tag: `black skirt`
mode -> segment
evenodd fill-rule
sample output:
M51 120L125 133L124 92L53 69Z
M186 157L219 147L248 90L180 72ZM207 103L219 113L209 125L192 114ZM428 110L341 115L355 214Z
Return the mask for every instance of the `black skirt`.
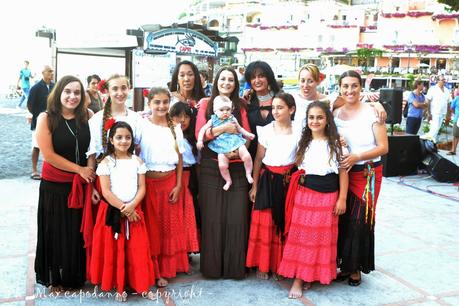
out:
M36 279L37 283L47 286L62 286L65 288L81 288L84 284L86 275L85 266L85 254L83 237L80 232L80 228L82 219L82 209L69 209L67 205L67 201L71 188L71 183L56 183L42 180L40 186L37 219L38 226L37 231L37 242L35 264Z
M347 197L346 210L345 214L341 215L339 219L338 246L338 265L341 271L353 273L357 270L367 274L375 269L374 246L375 248L374 228L369 223L365 222L365 203L357 196L353 193L349 191Z
M243 163L231 163L229 168L233 183L228 191L223 190L224 181L220 173L217 161L210 159L203 159L200 164L199 185L199 202L201 214L201 239L200 266L201 272L205 277L218 278L227 278L240 279L245 277L245 267L249 227L249 201L248 197L249 185L246 178Z

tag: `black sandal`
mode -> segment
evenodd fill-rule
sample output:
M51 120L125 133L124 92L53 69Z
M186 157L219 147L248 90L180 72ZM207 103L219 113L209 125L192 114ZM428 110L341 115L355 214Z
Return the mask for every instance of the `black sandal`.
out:
M361 273L359 273L359 278L357 279L353 279L350 275L348 279L348 284L351 286L359 286L361 283Z

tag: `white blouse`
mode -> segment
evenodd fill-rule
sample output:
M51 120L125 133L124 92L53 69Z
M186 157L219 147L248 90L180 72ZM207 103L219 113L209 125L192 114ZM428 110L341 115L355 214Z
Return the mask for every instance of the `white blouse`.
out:
M183 167L189 167L197 163L197 159L195 155L193 153L191 144L189 143L187 139L184 138L183 144L184 144L183 160Z
M330 173L334 173L338 174L339 170L339 164L336 157L334 153L332 159L329 158L329 148L327 140L315 140L313 139L306 150L304 155L303 160L299 168L304 170L306 175L307 174L319 175L323 176Z
M140 156L145 163L148 171L157 171L166 172L175 169L179 159L176 149L176 144L181 155L184 151L184 142L183 133L179 124L174 127L176 138L175 140L169 127L160 126L152 123L148 118L144 118L140 125L140 150L141 148Z
M341 108L337 110L334 119L340 135L344 137L351 153L360 153L368 151L376 147L376 140L373 131L373 124L378 121L374 111L370 106L363 104L364 107L356 117L350 120L343 120L339 118L340 114ZM372 160L373 162L379 161L382 157L377 157ZM355 164L363 164L367 161L360 161Z
M98 166L96 172L98 176L110 176L110 188L116 197L125 203L132 201L137 193L138 187L138 174L146 174L146 169L145 165L136 155L132 155L130 159L115 159L110 156L105 157L103 161Z
M274 121L264 126L257 126L258 143L263 146L266 150L265 155L262 161L265 165L274 166L283 166L293 164L295 160L295 156L297 145L298 140L300 135L293 130L291 134L276 134L274 129L275 121Z
M99 155L105 152L102 146L102 131L103 113L103 109L91 117L88 122L89 124L91 138L90 139L90 143L88 151L86 153L87 157L93 154ZM123 121L129 124L133 131L134 142L136 145L139 144L139 130L138 130L141 119L139 114L131 110L127 109L127 115L118 116L114 117L117 121ZM108 137L105 134L104 137Z

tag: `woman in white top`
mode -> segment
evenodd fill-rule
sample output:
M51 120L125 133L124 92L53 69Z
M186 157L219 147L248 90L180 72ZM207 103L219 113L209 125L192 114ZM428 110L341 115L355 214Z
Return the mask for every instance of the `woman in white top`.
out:
M388 142L385 124L379 123L372 108L368 104L360 102L361 82L361 76L356 71L347 71L340 76L339 83L341 94L345 102L344 106L334 111L335 121L339 132L349 147L350 153L344 155L340 165L349 170L349 193L347 199L347 209L345 214L340 217L339 227L338 258L341 272L336 279L340 280L348 279L349 286L358 286L361 282L361 272L368 273L374 269L374 233L376 205L381 185L382 175L381 156L388 152Z
M293 95L295 99L296 105L295 119L294 122L297 128L301 129L305 127L306 110L309 104L315 101L319 101L325 103L332 110L340 107L345 104L342 98L332 94L328 95L321 94L317 89L324 77L324 75L320 72L318 67L314 64L308 63L301 67L298 74L299 86L299 92ZM375 114L378 116L379 120L383 123L388 115L380 103L368 103L374 107Z
M246 266L258 268L257 277L261 279L268 279L268 273L272 272L274 278L278 279L277 272L282 256L284 241L282 237L284 229L284 204L290 175L296 168L294 162L298 134L293 130L291 117L295 111L295 101L292 95L285 93L279 93L274 96L272 104L272 114L275 120L262 127L257 125L258 143L253 176L254 182L249 193L251 201L254 203L252 212Z
M105 88L108 92L108 98L102 110L98 112L89 120L89 124L91 136L90 146L88 152L86 153L88 157L94 154L97 160L105 153L107 144L107 121L126 121L131 127L134 134L134 143L136 146L139 142L138 135L138 127L141 119L140 115L133 111L129 110L126 104L126 101L128 97L130 85L127 77L115 73L102 84L102 88Z
M143 208L145 215L150 244L150 249L154 264L159 270L160 277L157 283L158 287L165 287L168 283L166 279L175 277L177 272L188 272L189 268L185 230L183 214L183 197L181 196L183 163L182 155L184 151L183 140L183 135L180 125L175 125L169 115L170 93L166 88L152 88L148 95L148 105L151 110L151 116L142 120L140 143L140 156L144 161L147 169L146 176L146 195Z
M295 160L299 170L292 175L286 202L286 212L285 231L287 238L278 273L286 277L295 278L289 293L289 298L300 298L304 290L309 288L311 282L318 281L322 284L329 284L336 276L336 261L338 233L338 215L343 214L346 208L346 198L348 182L348 177L345 169L340 169L338 162L342 154L336 127L333 121L333 117L328 107L321 102L317 101L310 104L307 109L307 125L304 129L298 144Z

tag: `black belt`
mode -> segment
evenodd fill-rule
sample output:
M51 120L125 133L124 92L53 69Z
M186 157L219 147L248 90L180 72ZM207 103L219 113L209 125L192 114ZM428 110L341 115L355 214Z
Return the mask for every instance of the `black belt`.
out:
M373 168L374 168L381 165L382 162L380 161L376 161L378 162L367 162L363 164L358 164L353 166L350 171L353 172L358 172L362 171L369 165Z
M329 193L337 191L339 188L339 178L338 174L334 173L330 173L326 175L302 175L299 180L299 184L310 189L320 192L325 193Z

